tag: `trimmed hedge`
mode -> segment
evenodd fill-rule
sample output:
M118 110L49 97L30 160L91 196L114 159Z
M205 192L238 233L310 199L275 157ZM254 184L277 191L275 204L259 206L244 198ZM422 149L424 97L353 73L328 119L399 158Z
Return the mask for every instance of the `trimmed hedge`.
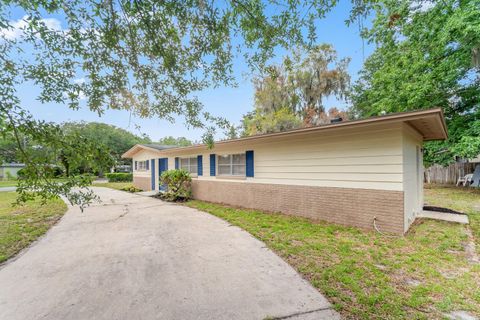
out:
M133 174L131 173L107 173L106 176L108 180L108 182L129 182L133 181Z

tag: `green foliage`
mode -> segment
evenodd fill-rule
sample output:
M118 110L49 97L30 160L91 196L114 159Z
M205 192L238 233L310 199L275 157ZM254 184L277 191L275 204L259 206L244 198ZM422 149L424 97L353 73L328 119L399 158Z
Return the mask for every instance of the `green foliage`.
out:
M135 187L136 186L130 185L128 186L123 187L119 190L126 191L132 193L140 192L143 190Z
M185 1L126 1L122 0L48 1L5 1L0 3L0 44L1 48L0 71L0 132L4 137L13 135L21 161L27 164L23 191L32 190L46 199L60 193L76 203L86 204L93 199L93 194L84 190L83 180L75 178L71 173L100 172L106 168L105 162L112 160L108 150L77 134L70 136L61 134L58 127L52 124L36 121L22 108L17 86L24 83L33 83L41 91L35 98L41 103L53 103L65 105L74 110L84 106L101 115L108 109L127 110L136 116L161 118L173 121L176 117L184 118L187 125L205 129L204 140L210 145L213 138L212 125L227 128L227 120L204 111L196 93L208 87L223 85L234 85L233 62L237 55L243 56L252 69L262 69L268 60L274 56L275 49L305 45L315 39L314 21L322 18L336 4L336 0L316 1L290 1L280 4L271 1L268 6L260 0L239 0L226 2L197 0ZM58 157L60 158L70 182L59 185L48 180L43 167ZM36 155L22 144L25 136L41 148L41 155ZM58 17L62 20L61 29L49 26L46 16ZM22 12L24 28L15 28L16 13Z
M306 50L296 50L291 56L287 56L281 65L269 67L267 75L254 79L255 91L255 110L243 117L243 134L248 135L281 131L297 128L301 126L310 126L328 123L330 118L323 103L324 97L335 96L341 99L345 97L350 79L347 70L349 58L338 59L337 52L331 45L323 44Z
M261 110L257 109L251 113L247 114L242 121L245 136L266 133L270 133L284 131L300 127L302 123L301 119L288 108L285 107L272 112L261 113Z
M255 90L255 106L265 112L271 112L286 108L290 109L293 113L299 115L303 121L307 121L309 125L318 124L315 120L308 118L308 111L313 110L318 114L326 111L323 102L324 98L333 95L340 99L344 98L350 79L347 69L350 58L338 59L336 50L330 44L322 44L306 50L295 50L291 56L286 56L281 66L271 66L267 75L254 80Z
M266 213L262 211L228 207L222 205L197 201L189 201L188 206L205 211L247 231L260 240L292 266L325 295L345 319L444 319L447 312L465 310L474 315L480 314L478 287L480 280L480 265L470 263L471 256L465 249L465 243L469 241L463 225L426 219L412 226L412 231L401 237L384 237L375 232L287 215ZM426 189L426 200L431 204L468 212L470 220L477 223L471 227L474 235L480 235L480 218L474 207L480 204L480 192L474 190L449 188L442 191L438 189ZM480 242L476 237L477 247Z
M456 144L452 146L451 150L454 154L464 158L474 158L480 154L480 119L476 120L464 131L462 136L458 139Z
M14 178L11 172L10 171L6 171L5 173L7 180L13 180Z
M454 156L470 157L480 153L477 127L480 120L480 70L478 61L480 49L480 11L477 0L458 1L452 0L432 2L426 4L420 1L398 1L368 1L364 12L374 14L373 27L362 32L367 40L376 44L376 50L366 61L359 80L354 84L351 96L355 113L361 117L376 115L383 113L442 107L446 116L449 133L449 141L426 144L426 165L434 162L445 164L454 160Z
M167 191L164 192L160 195L162 199L169 201L185 201L191 198L191 183L192 179L188 171L181 169L177 169L173 170L168 170L162 173L161 178L160 176L161 183L167 187Z
M78 205L82 208L96 198L92 190L87 188L91 183L92 177L81 172L73 174L72 168L76 168L83 163L88 163L92 171L105 166L113 164L110 155L105 153L102 145L95 140L82 137L75 133L65 133L57 124L34 120L30 114L6 101L5 105L0 103L0 109L11 107L4 119L0 118L0 131L5 132L11 132L17 144L18 152L18 160L26 165L22 170L21 179L18 180L17 190L19 203L40 197L44 202L62 195L73 205ZM67 177L65 181L54 180L56 167L59 162L64 166ZM29 143L26 147L23 137L28 137Z
M67 134L75 134L88 140L97 141L97 143L102 145L105 149L104 151L109 153L112 157L116 164L129 164L132 162L126 159L122 159L121 155L137 143L151 143L150 139L147 135L138 136L124 129L109 124L94 122L68 122L63 124L62 125L62 130ZM106 171L110 169L110 167L103 167L101 171Z
M0 163L18 163L18 159L17 155L18 149L17 143L14 136L12 132L2 132L4 136L0 136ZM25 140L21 139L20 140L24 142Z
M104 176L106 176L108 180L108 182L131 182L133 179L133 174L131 173L108 173Z
M16 254L36 240L46 232L53 225L58 221L67 210L66 204L60 199L56 199L47 201L46 205L42 205L42 201L37 199L18 206L11 206L15 200L17 195L13 192L0 192L0 263L2 263Z
M192 145L192 141L184 137L180 137L176 138L172 136L168 136L159 140L158 144L165 145L184 146L190 146Z

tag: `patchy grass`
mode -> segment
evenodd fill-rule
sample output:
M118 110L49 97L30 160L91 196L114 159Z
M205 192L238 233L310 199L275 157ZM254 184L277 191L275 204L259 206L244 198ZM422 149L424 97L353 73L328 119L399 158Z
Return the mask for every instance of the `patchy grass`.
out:
M17 181L15 180L0 180L0 187L13 187L17 185Z
M210 213L244 229L263 242L291 265L323 293L346 318L355 319L442 319L446 311L465 310L480 317L480 265L473 265L468 262L464 244L467 240L465 225L429 220L419 221L405 237L391 238L383 237L376 233L322 222L314 222L303 218L228 207L199 201L189 201L187 205ZM447 193L443 198L456 197Z
M30 201L23 205L19 206L11 206L15 201L17 196L15 192L0 192L0 263L5 261L16 254L46 232L49 228L59 220L66 211L67 207L63 201L59 199L49 201L43 206L40 200Z
M103 183L96 183L92 184L92 186L97 187L104 187L118 190L122 190L122 188L129 187L133 186L131 182L107 182Z
M469 188L449 186L433 185L426 185L424 191L425 203L436 206L445 207L468 214L470 223L470 226L475 238L477 249L479 252L480 244L480 188Z

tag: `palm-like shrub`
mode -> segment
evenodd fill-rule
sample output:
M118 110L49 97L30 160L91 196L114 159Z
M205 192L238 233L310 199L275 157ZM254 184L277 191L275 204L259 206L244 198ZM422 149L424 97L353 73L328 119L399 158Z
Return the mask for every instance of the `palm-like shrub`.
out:
M192 193L191 190L191 183L192 179L188 171L181 169L177 169L173 170L168 170L163 172L160 178L162 184L164 184L168 189L160 195L161 198L168 201L186 201L191 198Z

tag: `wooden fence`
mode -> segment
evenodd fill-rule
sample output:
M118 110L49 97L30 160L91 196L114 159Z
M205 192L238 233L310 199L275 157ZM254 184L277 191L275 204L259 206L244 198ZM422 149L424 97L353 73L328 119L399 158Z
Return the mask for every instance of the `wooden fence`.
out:
M434 165L430 167L425 169L424 174L424 182L428 183L449 184L456 184L459 178L474 172L476 163L453 163L448 166L444 167L440 165Z

